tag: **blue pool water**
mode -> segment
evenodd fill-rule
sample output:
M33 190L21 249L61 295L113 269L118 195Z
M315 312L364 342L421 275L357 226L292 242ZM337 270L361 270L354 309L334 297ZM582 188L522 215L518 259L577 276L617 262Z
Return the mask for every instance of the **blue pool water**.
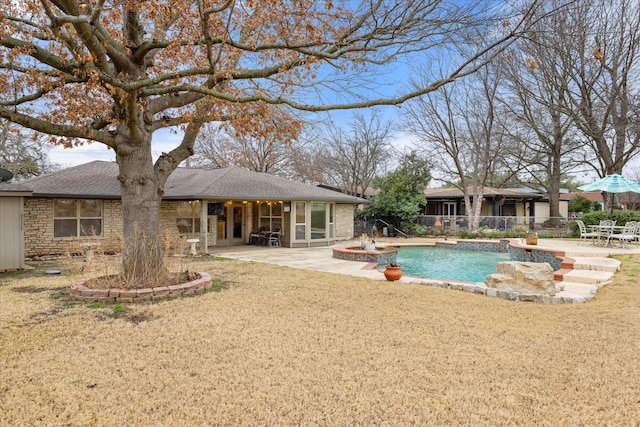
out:
M497 262L510 260L509 253L502 253L460 250L435 247L399 247L397 257L397 264L401 266L404 275L437 279L447 279L466 282L483 282L486 276L495 272Z

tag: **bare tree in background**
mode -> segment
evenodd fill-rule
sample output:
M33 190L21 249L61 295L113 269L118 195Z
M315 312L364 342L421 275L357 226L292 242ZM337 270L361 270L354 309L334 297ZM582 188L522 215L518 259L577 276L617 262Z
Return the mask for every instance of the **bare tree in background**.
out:
M14 175L14 179L18 181L26 179L56 170L59 166L49 161L47 154L48 149L51 147L46 140L46 136L37 134L27 129L21 128L4 120L0 120L0 167L11 171Z
M635 83L640 76L640 4L635 0L594 0L574 3L563 14L563 22L553 28L555 36L545 47L555 49L555 55L559 60L559 67L563 70L556 83L561 91L563 112L571 117L575 125L584 135L591 152L581 160L601 176L608 174L621 173L625 165L637 154L640 147L640 134L638 125L640 92L640 87Z
M386 172L393 163L393 152L390 142L393 135L392 122L383 120L379 112L375 111L368 117L363 114L355 114L353 120L342 126L332 124L326 128L326 132L320 143L317 158L322 172L323 182L337 187L355 195L364 195L366 190L370 187L373 178Z
M406 127L416 138L415 147L418 152L430 159L441 180L462 190L470 230L475 230L479 225L484 189L502 167L501 160L506 155L505 145L507 141L504 125L500 120L497 95L502 76L495 69L487 67L474 75L448 87L411 102L406 110Z
M227 124L213 123L205 125L199 135L194 147L195 154L192 160L193 164L202 167L220 168L229 167L240 167L257 172L268 173L287 177L291 175L292 161L296 153L301 147L298 137L300 133L301 122L284 114L273 114L271 119L254 125L248 129L236 129Z
M565 14L561 13L547 18L544 23L534 26L529 37L521 39L510 53L500 63L505 75L502 102L508 114L509 125L507 129L514 140L513 149L506 153L509 160L507 164L512 171L517 174L521 183L546 193L549 200L551 217L560 217L560 189L562 180L569 172L583 166L576 156L583 152L583 145L572 119L562 108L562 102L567 96L568 87L560 83L569 78L567 69L559 65L562 61L557 50L553 48L557 31L561 32L565 24Z

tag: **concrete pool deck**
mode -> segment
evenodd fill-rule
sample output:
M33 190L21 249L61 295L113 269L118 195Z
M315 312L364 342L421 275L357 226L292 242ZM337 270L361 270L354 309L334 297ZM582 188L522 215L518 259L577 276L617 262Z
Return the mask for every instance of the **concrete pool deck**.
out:
M594 297L597 289L609 283L613 273L619 269L619 262L606 257L616 254L631 254L640 255L640 246L635 244L628 248L606 247L594 246L590 243L567 239L539 239L536 248L563 252L565 257L574 259L574 270L565 272L561 285L564 289L551 300L534 298L535 301L556 303L569 302L584 302ZM308 248L288 248L243 245L239 246L218 246L210 248L210 255L245 261L261 262L295 268L306 269L367 278L374 280L386 280L382 272L369 263L336 259L332 255L332 246ZM477 293L487 293L481 286L452 281L403 276L399 282L410 284L419 284L457 289ZM401 246L432 245L437 241L445 241L442 239L379 239L376 245ZM507 299L514 299L515 295L493 295L495 290L490 290L489 296L496 296ZM335 246L358 244L357 241L345 241Z

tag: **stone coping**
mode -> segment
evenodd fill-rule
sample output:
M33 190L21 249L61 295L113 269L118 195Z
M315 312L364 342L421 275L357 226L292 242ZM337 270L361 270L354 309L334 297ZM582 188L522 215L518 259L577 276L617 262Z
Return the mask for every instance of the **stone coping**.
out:
M166 299L173 299L185 296L205 293L203 292L212 286L211 276L207 273L199 272L201 278L188 282L177 285L161 286L151 288L131 289L92 289L84 286L87 280L83 280L76 283L70 288L70 297L75 300L87 302L137 303L154 301Z

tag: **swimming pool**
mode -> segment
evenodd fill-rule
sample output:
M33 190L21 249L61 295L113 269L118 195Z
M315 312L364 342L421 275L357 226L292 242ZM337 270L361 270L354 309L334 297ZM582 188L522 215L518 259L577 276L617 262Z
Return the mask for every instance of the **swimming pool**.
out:
M496 272L496 263L503 261L510 261L509 253L473 251L433 247L416 246L418 247L398 247L397 264L402 267L403 274L410 276L438 279L447 279L465 282L483 282L486 276Z

